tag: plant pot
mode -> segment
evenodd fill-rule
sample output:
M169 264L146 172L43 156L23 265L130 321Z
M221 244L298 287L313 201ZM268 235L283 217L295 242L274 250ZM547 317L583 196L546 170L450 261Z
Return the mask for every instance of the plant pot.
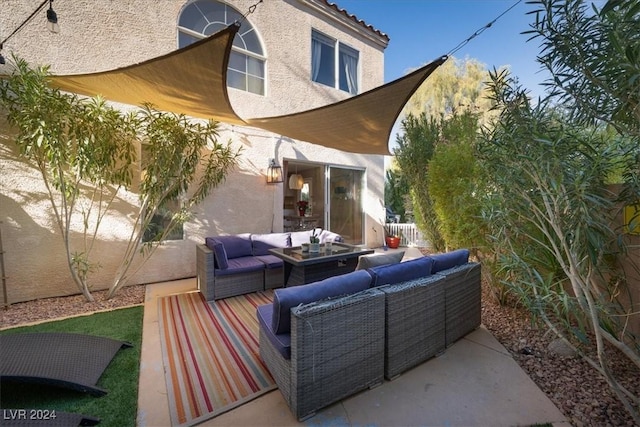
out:
M299 211L299 216L304 217L305 215L306 209L301 209L297 210Z
M400 241L400 237L394 236L388 236L385 238L386 244L389 248L395 249L399 247Z
M310 243L309 248L309 252L312 253L318 253L320 250L320 244L318 243Z

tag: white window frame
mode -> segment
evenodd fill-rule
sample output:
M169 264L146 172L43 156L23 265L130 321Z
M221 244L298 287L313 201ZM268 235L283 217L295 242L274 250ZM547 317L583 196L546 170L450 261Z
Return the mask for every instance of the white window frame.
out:
M358 95L360 88L360 71L361 65L360 56L360 52L356 49L346 44L315 29L312 29L311 40L311 80L316 83L326 85L353 95ZM315 41L333 48L334 58L333 85L329 85L323 82L317 81L314 75L314 62L315 58L314 53L314 41ZM341 88L340 75L340 57L343 52L347 53L357 61L355 73L355 88L350 89L346 89Z

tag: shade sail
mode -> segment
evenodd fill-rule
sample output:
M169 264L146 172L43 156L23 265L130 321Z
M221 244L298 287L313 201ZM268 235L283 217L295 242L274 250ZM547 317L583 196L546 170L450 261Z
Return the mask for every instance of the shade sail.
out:
M139 106L145 103L150 103L160 110L178 113L200 118L212 119L233 124L243 124L229 103L226 78L228 62L234 37L240 26L231 25L212 36L170 53L141 63L122 68L98 73L56 76L52 76L52 85L65 91L90 96L99 95L108 100Z
M344 151L366 154L389 154L388 143L395 122L410 97L437 67L441 65L448 57L443 56L408 75L362 94L330 105L298 113L274 117L251 119L245 119L249 125L260 128L292 138L309 142Z
M406 76L351 98L315 109L281 116L243 119L236 114L229 101L226 80L227 67L234 36L238 30L237 24L231 26L205 39L160 57L126 67L98 73L60 76L52 76L52 85L62 90L89 96L99 95L109 100L139 106L145 103L153 104L159 110L169 111L199 118L212 119L231 124L249 125L291 138L343 151L366 154L389 154L388 143L395 122L410 97L437 67L447 60L445 55Z

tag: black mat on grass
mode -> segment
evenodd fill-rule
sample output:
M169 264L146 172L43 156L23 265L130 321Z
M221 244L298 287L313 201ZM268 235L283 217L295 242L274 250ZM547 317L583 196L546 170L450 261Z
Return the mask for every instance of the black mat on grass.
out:
M104 371L120 348L132 346L128 343L108 338L81 334L63 333L55 333L32 333L0 335L0 380L5 380L53 385L67 388L99 396L106 394L107 390L95 386Z

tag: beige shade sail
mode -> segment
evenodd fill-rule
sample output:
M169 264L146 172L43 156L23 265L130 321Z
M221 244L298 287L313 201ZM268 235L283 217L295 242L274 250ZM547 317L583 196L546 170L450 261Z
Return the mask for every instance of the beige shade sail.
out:
M359 95L336 103L303 112L280 116L245 120L249 125L260 128L292 138L344 151L365 154L389 155L388 142L394 125L404 106L412 95L437 67L446 61L448 57L444 56L401 78Z
M409 98L438 66L447 60L444 56L401 78L359 95L333 104L310 110L287 115L242 120L234 111L229 101L226 78L228 63L234 37L238 29L238 25L233 25L205 39L165 55L137 64L109 71L87 74L52 76L52 86L69 92L90 96L100 96L109 100L137 106L149 103L158 109L233 124L248 125L270 131L283 136L348 152L367 154L389 154L388 143L394 124Z
M207 38L165 55L137 64L109 71L88 74L53 76L51 85L65 91L90 96L99 95L108 100L139 106L149 103L158 109L200 118L211 119L234 124L244 123L236 114L230 104L227 90L226 73L233 40L239 26L232 25Z

